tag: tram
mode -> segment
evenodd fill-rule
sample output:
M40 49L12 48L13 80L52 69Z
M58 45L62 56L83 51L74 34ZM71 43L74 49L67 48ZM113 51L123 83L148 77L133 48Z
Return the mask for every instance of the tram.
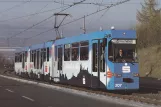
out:
M132 30L106 30L104 31L93 32L88 34L82 34L77 36L67 37L49 41L41 44L31 45L33 46L24 47L16 52L15 57L15 70L16 74L21 76L25 78L29 78L44 81L52 81L56 83L68 84L76 86L88 87L93 88L100 88L110 90L139 90L139 69L137 57L136 44L137 42L136 31Z

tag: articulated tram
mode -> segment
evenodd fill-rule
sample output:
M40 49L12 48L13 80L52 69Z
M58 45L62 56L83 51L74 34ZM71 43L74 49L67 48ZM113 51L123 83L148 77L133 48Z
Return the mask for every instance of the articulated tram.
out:
M101 88L109 90L139 90L139 70L137 57L136 44L136 32L133 30L108 30L106 31L100 31L87 34L82 34L77 36L67 37L55 40L50 41L40 44L33 45L31 46L25 47L16 51L15 56L15 70L16 74L21 76L25 78L29 78L44 81L52 81L56 83L68 84L78 86L96 88Z

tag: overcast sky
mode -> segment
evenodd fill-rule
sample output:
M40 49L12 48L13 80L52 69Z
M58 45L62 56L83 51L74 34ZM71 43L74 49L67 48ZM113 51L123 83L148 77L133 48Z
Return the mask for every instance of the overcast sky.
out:
M62 5L57 3L51 2L53 0L30 0L32 1L26 3L22 3L21 0L0 0L0 39L0 46L6 46L6 38L15 35L20 32L37 23L49 17L53 14L60 11L66 7L60 8ZM136 24L136 16L137 10L141 10L141 6L140 3L144 1L142 0L130 0L132 1L110 8L107 12L106 10L99 13L86 18L86 25L87 33L89 32L98 31L101 25L102 29L109 30L111 26L115 26L116 29L129 29L133 28ZM15 46L20 46L39 43L52 39L54 39L56 34L54 30L51 31L38 36L31 39L23 39L25 38L37 35L38 34L54 27L54 17L53 17L48 20L17 36L11 39L10 40L10 45ZM100 6L98 6L90 4L82 4L71 7L62 13L67 13L71 15L71 17L67 17L64 22L65 23L66 23L75 19L91 13L103 8L105 7ZM80 34L84 32L79 28L81 28L83 24L83 20L81 20L74 23L64 26L59 30L63 30L63 35L66 36L72 36ZM122 0L85 0L87 1L83 3L100 3L104 4L109 5L112 3L115 3L119 1L124 1ZM22 17L20 16L25 16L32 13L54 9L57 9L55 8L59 8L61 9L59 9L44 13L27 17L16 19L11 19L13 18ZM64 4L71 4L75 1L76 2L81 0L64 0ZM62 0L54 0L59 2Z

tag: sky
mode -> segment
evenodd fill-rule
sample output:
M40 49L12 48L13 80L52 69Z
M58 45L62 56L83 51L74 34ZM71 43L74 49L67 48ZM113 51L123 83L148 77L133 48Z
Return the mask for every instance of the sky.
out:
M53 2L54 0L33 0L26 2L22 2L22 0L0 0L0 39L0 46L7 46L7 38L10 37L14 37L9 39L9 45L12 46L27 46L33 44L41 43L50 40L54 39L56 36L56 34L54 30L52 30L36 37L34 37L36 35L40 33L50 29L54 27L54 21L55 17L54 16L40 24L37 25L30 29L23 32L24 30L36 24L49 17L55 13L59 12L67 7L67 5L80 1L81 0L64 0L64 1L64 5L63 5L59 3L55 3ZM135 26L137 22L136 17L137 10L141 10L141 5L140 3L144 1L142 0L131 0L129 2L112 7L109 9L85 18L87 33L92 32L98 31L101 27L105 30L106 30L110 29L112 25L113 26L117 29L131 29ZM99 10L104 8L106 7L89 4L84 4L87 3L101 3L104 5L110 5L111 3L115 3L124 0L86 0L83 4L79 4L72 7L62 12L62 13L66 13L71 15L67 16L63 22L63 24L67 23L83 16ZM83 33L83 30L81 28L83 25L83 19L80 20L75 22L67 25L65 26L60 27L60 31L62 31L65 37L78 35ZM53 9L53 11L47 12L40 14L29 16L31 17L25 15L42 12L45 11L50 10ZM64 17L60 16L58 20L58 23L60 23L60 20ZM13 18L22 17L20 16L24 16L23 18L15 19ZM63 1L63 0L55 0L59 2ZM159 5L160 7L160 3L159 1ZM12 36L16 35L16 37ZM21 34L18 33L22 32ZM25 38L30 38L28 39Z

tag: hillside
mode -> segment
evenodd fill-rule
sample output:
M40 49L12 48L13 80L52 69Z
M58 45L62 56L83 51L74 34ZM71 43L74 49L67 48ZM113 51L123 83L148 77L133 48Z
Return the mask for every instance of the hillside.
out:
M154 46L152 47L146 48L139 50L138 51L139 62L140 76L143 77L147 76L148 77L161 78L161 46Z

